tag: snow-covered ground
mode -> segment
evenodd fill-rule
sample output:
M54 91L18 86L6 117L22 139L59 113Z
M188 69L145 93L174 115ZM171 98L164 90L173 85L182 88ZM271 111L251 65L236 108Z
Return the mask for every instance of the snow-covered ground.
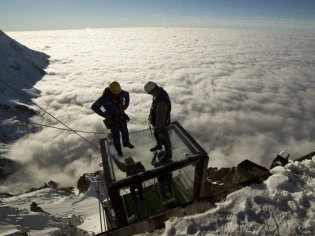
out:
M251 185L229 195L224 202L217 203L215 208L200 214L179 218L172 218L165 222L165 229L145 234L149 235L266 235L315 235L315 156L311 160L306 160L302 162L291 162L285 167L276 167L271 170L272 176L261 184ZM67 194L61 191L57 192L52 188L47 188L18 196L1 199L0 212L0 235L13 235L13 232L28 232L32 235L60 235L64 233L68 235L81 235L101 232L100 227L99 206L93 185L86 194L80 195ZM29 208L32 201L37 202L42 209L52 215L41 213L30 212Z
M32 235L61 235L62 233L66 235L88 235L93 234L96 232L101 232L99 209L99 202L93 187L87 193L80 195L76 195L47 186L49 187L13 197L0 199L2 202L0 206L1 211L0 216L0 235L8 235L12 232L26 232ZM30 211L30 206L32 202L36 202L46 213Z

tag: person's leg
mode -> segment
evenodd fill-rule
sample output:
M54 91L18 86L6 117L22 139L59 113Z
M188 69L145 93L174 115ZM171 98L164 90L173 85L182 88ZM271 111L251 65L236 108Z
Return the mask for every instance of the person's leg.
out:
M123 144L124 145L128 143L129 143L129 135L128 131L127 124L126 122L121 122L119 123L120 131L122 136L122 140Z
M133 201L136 202L138 198L137 197L135 191L135 185L131 185L130 187L130 191L132 198Z
M135 147L130 143L129 138L129 130L128 132L127 122L120 122L119 126L122 137L123 145L125 147L131 148L131 149Z
M141 202L144 198L143 189L142 183L138 184L137 183L137 187L139 199Z
M172 173L169 173L167 183L167 190L170 195L171 195L173 191L172 190Z
M166 183L163 177L158 177L159 190L160 190L161 197L165 198L166 196Z
M153 147L149 150L152 152L159 150L163 149L162 148L162 143L159 136L160 136L160 133L155 131L154 132L154 136L156 140L157 143L156 146Z
M113 144L119 156L122 156L122 153L120 139L120 131L119 124L115 124L111 130L113 140Z
M172 148L169 134L166 126L162 131L158 134L159 142L165 146L166 158L172 158Z

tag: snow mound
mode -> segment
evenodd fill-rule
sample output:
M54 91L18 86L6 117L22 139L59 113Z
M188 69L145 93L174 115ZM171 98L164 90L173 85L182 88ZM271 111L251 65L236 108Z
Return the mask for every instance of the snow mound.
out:
M2 206L0 206L0 223L2 228L1 233L3 235L23 235L27 233L33 234L40 230L42 236L43 235L90 235L85 231L76 227L81 223L78 219L74 218L62 218L39 212L29 212L28 210L16 208L5 205Z

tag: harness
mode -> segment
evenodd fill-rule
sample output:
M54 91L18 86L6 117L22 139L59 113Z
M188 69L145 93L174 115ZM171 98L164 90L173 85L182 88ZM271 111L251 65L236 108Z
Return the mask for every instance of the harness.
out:
M157 107L160 102L166 102L166 103L168 106L167 116L166 118L165 125L168 126L170 125L171 121L170 117L171 109L171 103L170 99L168 95L164 89L163 88L159 96L153 98L152 105L150 111L150 116L149 114L151 124L154 126L155 126L156 115L156 111Z
M107 103L107 105L111 106L115 112L113 113L109 113L110 117L105 119L104 122L105 126L109 129L111 129L115 124L120 123L129 122L130 120L129 116L125 113L123 106L123 97L117 96L112 95L112 94L107 87L103 92L103 96L108 97L106 98L110 99Z

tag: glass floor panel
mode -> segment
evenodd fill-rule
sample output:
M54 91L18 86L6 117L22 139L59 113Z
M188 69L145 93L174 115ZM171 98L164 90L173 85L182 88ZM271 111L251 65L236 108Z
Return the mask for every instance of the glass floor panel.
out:
M119 161L124 162L124 158L128 156L132 156L135 162L141 162L147 170L154 169L155 167L151 165L151 163L154 153L148 150L156 145L156 141L152 132L148 129L143 131L130 132L130 142L136 147L133 149L122 147L123 154L122 158L118 156L116 151L111 140L107 142L109 147L108 154L111 156L115 156ZM175 162L183 160L187 157L193 155L189 149L177 134L171 127L169 132L172 146L172 161ZM115 177L116 181L122 179L126 177L126 173L123 172L118 169L115 163L112 163L113 172Z

